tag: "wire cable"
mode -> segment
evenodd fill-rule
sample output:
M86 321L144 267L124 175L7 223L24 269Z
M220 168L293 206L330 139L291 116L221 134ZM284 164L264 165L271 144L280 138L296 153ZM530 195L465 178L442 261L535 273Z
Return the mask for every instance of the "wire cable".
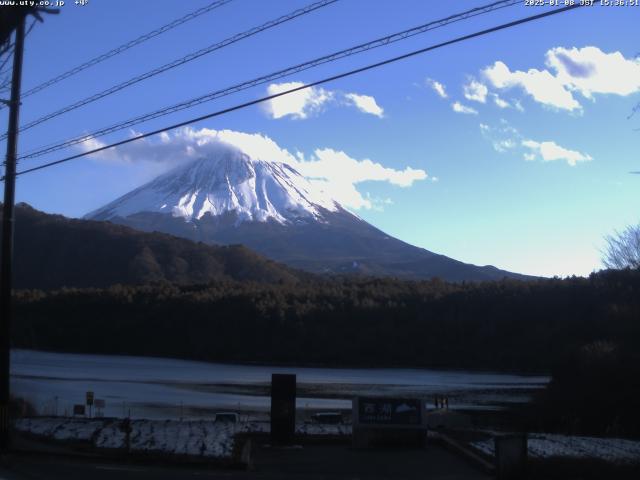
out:
M74 155L17 172L16 176L23 175L64 163L83 157L159 134L171 130L204 120L219 116L299 91L351 76L403 60L450 45L455 44L519 25L538 20L582 7L581 3L544 12L462 36L401 55L345 72L275 94L263 97L211 113L194 118L117 142Z
M137 76L119 84L39 118L24 125L20 129L20 133L51 119L118 92L128 87L143 81L174 68L185 64L203 56L269 29L337 2L339 0L321 0L314 3L256 27L228 38L220 42L216 43L156 68L143 74ZM1 140L6 138L6 134L0 137Z
M12 58L13 52L13 44L3 49L3 50L0 54L1 56L5 53L7 53L6 57L0 66L0 71L4 68L8 61ZM2 74L8 73L11 69L10 68L2 72Z
M75 75L80 72L98 64L114 56L122 53L142 43L171 30L183 24L220 7L234 0L217 0L209 4L171 22L136 38L92 59L77 66L26 91L22 94L22 98L28 97L68 78Z
M8 40L5 45L0 49L0 55L2 55L10 50L12 51L14 47L14 43L10 43ZM3 64L0 68L0 69L4 66Z
M275 72L216 91L167 107L100 129L88 134L84 134L64 141L43 146L25 153L18 159L27 159L37 157L124 129L167 115L189 108L263 84L331 62L406 39L416 35L460 21L508 7L519 4L521 0L503 0L459 13L415 27L345 49Z
M8 67L6 71L1 71L13 56L14 43L8 45L0 52L0 56L7 52L7 56L0 66L0 77L8 74L12 71L12 67ZM0 92L9 91L11 83L11 79L9 77L0 87ZM25 34L25 40L33 29L37 20L33 19L30 25ZM0 110L6 106L2 103L0 103Z

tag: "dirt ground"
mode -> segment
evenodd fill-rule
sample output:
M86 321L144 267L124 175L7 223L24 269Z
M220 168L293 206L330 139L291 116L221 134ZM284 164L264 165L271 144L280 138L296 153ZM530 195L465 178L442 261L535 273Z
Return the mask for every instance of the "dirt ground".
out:
M62 479L77 480L90 478L96 480L115 478L119 480L153 480L178 479L194 477L209 479L221 479L226 478L275 480L281 479L395 479L470 480L491 478L463 459L435 444L422 449L384 449L356 450L344 443L337 445L312 445L285 447L272 447L267 444L257 444L253 446L251 467L246 470L212 468L206 465L163 465L144 463L129 463L112 460L72 457L47 454L15 455L5 458L0 469L0 477L4 480L53 480Z

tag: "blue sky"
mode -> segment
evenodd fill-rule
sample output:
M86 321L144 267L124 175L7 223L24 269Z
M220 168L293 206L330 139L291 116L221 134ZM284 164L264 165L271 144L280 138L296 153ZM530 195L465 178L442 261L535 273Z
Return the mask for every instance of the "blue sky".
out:
M640 168L640 115L627 119L640 98L640 42L635 41L640 7L595 7L574 11L448 47L339 81L272 105L254 107L192 125L191 129L241 132L272 141L313 168L320 169L338 199L375 226L407 242L467 262L545 276L585 275L599 268L604 235L638 222L640 176L627 173ZM412 0L384 1L344 0L189 63L22 133L19 151L27 151L381 36L488 3L480 1L439 2ZM26 45L23 88L29 88L137 36L209 3L205 1L149 1L91 0L82 8L68 1L58 16L49 16L30 33ZM306 5L304 1L236 0L23 101L22 124L174 59ZM159 158L146 152L156 151L160 139L98 158L85 158L18 178L17 198L45 211L77 217L99 207L175 165L179 158ZM517 5L279 80L304 83L551 8ZM262 86L135 127L135 132L144 132L277 91L284 86ZM77 148L22 162L22 169L81 150ZM133 134L121 131L99 140L107 143ZM168 142L182 140L185 131L164 138ZM0 125L6 129L6 109Z

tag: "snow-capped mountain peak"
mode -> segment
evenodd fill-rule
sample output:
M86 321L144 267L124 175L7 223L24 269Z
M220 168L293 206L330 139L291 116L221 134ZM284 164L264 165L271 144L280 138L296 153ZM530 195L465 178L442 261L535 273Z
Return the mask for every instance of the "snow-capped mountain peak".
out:
M207 156L177 167L101 208L88 214L87 217L106 220L117 217L125 218L133 214L145 212L168 213L175 217L181 217L188 221L201 218L207 214L218 216L227 213L235 213L238 222L249 221L265 222L271 220L284 224L305 218L323 221L323 211L334 212L343 209L340 205L299 173L290 164L253 159L235 147L225 146Z
M200 242L225 245L242 244L274 260L286 263L292 267L319 273L390 275L403 278L429 278L438 277L454 281L499 279L505 277L521 277L490 266L480 267L463 263L406 243L383 232L347 210L303 176L289 163L254 157L237 148L220 142L220 148L214 148L205 156L181 165L86 216L93 220L106 220L144 231L158 231Z

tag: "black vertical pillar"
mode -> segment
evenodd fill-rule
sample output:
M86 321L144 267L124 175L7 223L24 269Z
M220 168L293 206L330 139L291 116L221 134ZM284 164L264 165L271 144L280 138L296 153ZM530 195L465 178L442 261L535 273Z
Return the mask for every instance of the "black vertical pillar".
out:
M274 444L289 444L293 442L295 431L296 403L296 375L290 374L272 374L271 407L271 439Z
M4 173L4 196L2 226L2 239L0 267L0 451L8 451L9 445L10 357L10 342L12 307L12 297L11 299L14 222L15 185L18 131L24 38L24 26L25 22L24 17L18 22L15 34L15 41L10 102L6 157Z

